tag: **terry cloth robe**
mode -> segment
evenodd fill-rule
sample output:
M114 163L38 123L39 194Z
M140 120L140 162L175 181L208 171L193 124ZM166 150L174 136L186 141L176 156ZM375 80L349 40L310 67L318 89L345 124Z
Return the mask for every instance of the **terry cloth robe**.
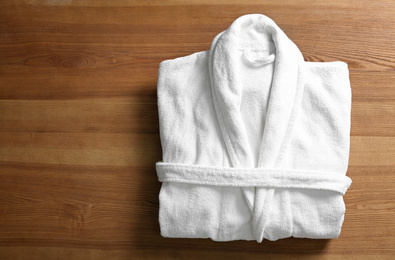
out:
M352 182L346 175L349 155L351 91L347 64L342 62L305 62L299 49L270 18L259 14L241 16L225 31L216 36L209 51L203 51L187 56L161 62L159 70L157 91L163 161L156 164L157 175L162 184L159 196L160 205L159 216L161 235L165 237L192 238L210 238L216 241L245 240L275 240L292 236L303 238L335 238L339 236L345 213L343 196Z

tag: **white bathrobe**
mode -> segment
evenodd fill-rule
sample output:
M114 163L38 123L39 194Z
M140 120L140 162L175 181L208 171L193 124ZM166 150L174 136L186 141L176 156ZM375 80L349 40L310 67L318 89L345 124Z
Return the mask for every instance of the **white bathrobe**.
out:
M346 175L349 155L351 91L347 64L342 62L305 62L299 49L270 18L259 14L241 16L225 31L216 36L209 51L202 51L188 56L161 62L158 79L158 103L163 161L156 164L158 177L161 182L159 220L162 237L209 238L216 241L279 239L288 237L325 238L335 238L339 236L345 213L343 196L352 182Z

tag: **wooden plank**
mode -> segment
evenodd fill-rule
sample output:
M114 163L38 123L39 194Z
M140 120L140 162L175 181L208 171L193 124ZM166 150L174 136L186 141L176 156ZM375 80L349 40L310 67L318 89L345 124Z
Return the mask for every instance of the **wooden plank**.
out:
M159 133L159 127L156 91L147 95L128 93L132 97L124 98L85 98L86 94L78 93L79 99L65 100L63 94L59 90L60 100L49 99L41 100L0 100L0 112L2 116L0 120L0 132L95 132L118 133ZM395 109L394 102L380 101L365 101L357 97L352 104L352 119L351 136L395 136ZM44 88L41 93L46 93ZM72 95L70 92L65 95Z
M95 99L67 100L6 100L0 101L0 113L2 113L0 120L0 131L5 132L88 132L137 133L159 133L159 127L158 114L156 100L157 100L155 92L153 96L142 96L136 95L131 98Z

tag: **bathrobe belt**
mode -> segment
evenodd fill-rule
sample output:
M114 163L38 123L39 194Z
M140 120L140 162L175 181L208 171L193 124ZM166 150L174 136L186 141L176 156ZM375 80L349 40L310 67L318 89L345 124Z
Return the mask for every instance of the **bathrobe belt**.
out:
M156 165L157 174L160 182L171 182L192 184L222 186L245 187L289 188L302 189L324 190L337 192L344 195L351 184L351 178L336 172L314 171L310 171L287 169L242 168L221 167L193 165L174 163L168 163L158 162Z

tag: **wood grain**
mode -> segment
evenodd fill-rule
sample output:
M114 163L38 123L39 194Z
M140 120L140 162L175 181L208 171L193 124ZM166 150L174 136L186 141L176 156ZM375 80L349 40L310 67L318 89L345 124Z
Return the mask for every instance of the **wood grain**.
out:
M250 259L254 257L273 259L395 259L395 1L285 1L253 0L189 1L174 0L170 1L119 1L25 0L27 1L0 1L0 259ZM248 13L262 13L272 18L298 46L308 61L327 61L342 60L349 64L353 96L350 162L348 174L354 182L345 197L347 212L341 236L335 240L286 239L275 242L265 241L261 244L243 241L219 243L208 240L166 239L160 236L158 218L160 184L157 180L154 163L161 159L156 90L158 65L161 61L208 49L214 36L228 27L235 18Z

